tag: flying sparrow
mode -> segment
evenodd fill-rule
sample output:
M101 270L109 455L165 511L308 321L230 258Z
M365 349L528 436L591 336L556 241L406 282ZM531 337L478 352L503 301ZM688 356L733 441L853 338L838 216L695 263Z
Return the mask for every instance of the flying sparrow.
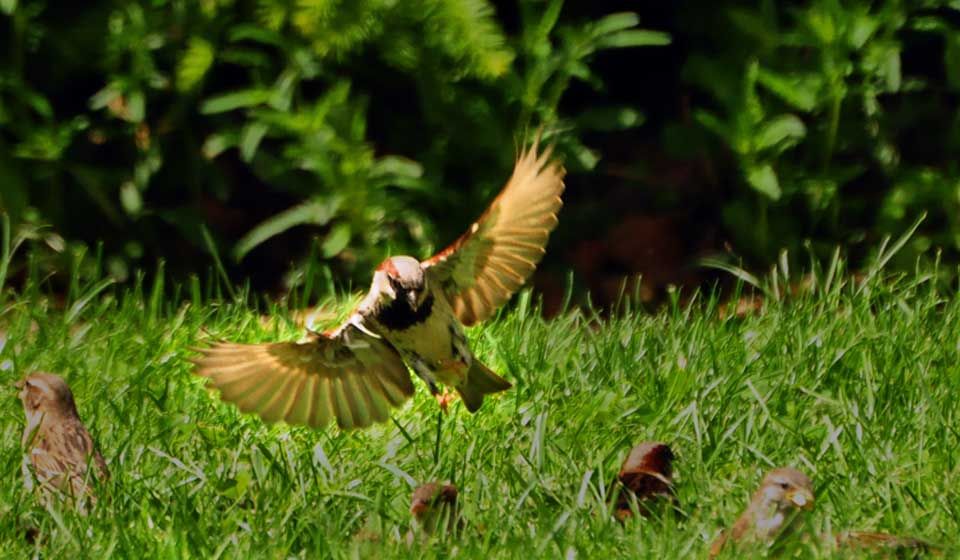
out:
M787 467L775 469L767 473L760 486L754 494L748 506L728 532L721 533L712 544L709 553L711 558L719 554L729 542L733 547L742 544L759 542L768 544L774 542L778 536L788 530L798 511L813 508L814 498L811 480L803 473L795 469Z
M621 468L618 477L622 487L615 505L615 516L622 521L633 515L631 507L631 497L636 500L639 512L646 517L650 515L650 502L663 498L676 502L672 480L672 465L674 454L668 445L658 442L644 442L632 449Z
M375 271L369 292L345 323L325 333L311 332L306 343L233 344L222 343L200 351L203 355L195 361L199 375L209 378L224 400L235 403L243 412L255 412L265 420L320 427L334 418L341 429L362 428L388 419L390 407L399 406L414 393L407 366L426 382L432 394L439 396L438 383L454 387L471 413L481 408L484 395L509 389L511 385L474 357L463 329L487 318L523 285L541 259L561 203L564 169L552 159L550 147L539 153L536 144L519 156L509 181L478 220L455 242L423 263L410 256L394 256L383 261Z
M463 523L459 516L459 510L457 502L458 492L456 485L431 482L417 487L412 494L410 512L413 517L413 524L406 537L407 543L412 545L418 533L422 538L427 538L438 532L455 532L462 529Z
M84 501L95 502L91 480L92 476L102 481L110 476L105 462L79 416L71 390L61 377L49 373L35 372L16 383L26 416L26 424L21 443L28 452L29 463L45 501L54 495L65 495L75 500L82 512ZM33 483L29 469L25 469L26 483L31 488Z

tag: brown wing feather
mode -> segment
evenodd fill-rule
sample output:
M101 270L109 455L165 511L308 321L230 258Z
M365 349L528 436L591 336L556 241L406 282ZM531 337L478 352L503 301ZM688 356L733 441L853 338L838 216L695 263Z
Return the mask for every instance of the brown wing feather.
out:
M531 148L519 156L511 177L501 192L472 227L452 244L422 264L432 281L439 282L443 287L459 320L468 326L487 318L526 282L542 258L549 235L557 224L557 213L562 205L563 179L565 171L558 162L551 160L552 148L548 147L539 154L536 141Z
M86 497L93 499L90 477L98 477L101 481L109 478L109 472L103 458L85 427L79 419L66 419L55 423L47 421L41 429L41 433L30 452L30 459L38 481L42 488L58 490L77 498ZM93 473L88 469L91 464L94 468Z
M314 335L313 340L303 343L240 344L224 343L200 351L203 355L195 360L197 374L208 378L223 400L236 404L242 411L256 413L268 422L283 421L288 423L321 427L334 418L342 429L362 428L389 419L389 409L405 402L413 394L413 386L407 369L398 353L389 343L368 335L352 324L348 323L330 334Z

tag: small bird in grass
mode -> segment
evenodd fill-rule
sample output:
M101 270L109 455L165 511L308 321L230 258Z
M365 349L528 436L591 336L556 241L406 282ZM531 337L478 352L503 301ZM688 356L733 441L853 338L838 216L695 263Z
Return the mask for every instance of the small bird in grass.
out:
M224 400L235 403L243 412L255 412L265 420L320 427L334 419L342 429L360 428L389 419L389 408L401 405L414 392L407 366L423 379L444 408L447 396L440 393L438 383L455 388L471 413L479 409L486 394L507 390L512 385L474 358L463 329L487 318L524 284L542 258L550 232L556 227L563 188L564 168L551 158L551 148L538 152L538 142L518 156L512 175L500 193L475 223L449 247L423 262L405 255L388 258L376 268L368 294L344 324L326 333L311 333L305 343L236 344L222 343L200 351L203 355L195 361L199 375L209 378Z
M638 511L645 516L650 516L652 501L666 499L672 503L676 502L672 479L673 473L672 465L674 454L668 445L658 442L644 442L632 449L622 466L618 476L622 487L615 505L615 517L622 522L633 515L631 500L636 500Z
M84 511L86 502L93 504L96 500L92 484L93 477L103 481L109 477L107 465L79 416L71 390L62 378L51 373L35 372L16 383L26 416L26 425L23 433L22 444L27 451L29 467L25 468L26 484L32 488L34 477L45 501L49 501L52 496L59 495L72 499L80 511Z
M407 543L412 545L418 534L424 539L436 534L446 532L456 533L462 529L464 520L460 519L458 503L458 491L456 485L431 482L417 487L412 494L410 512L413 518L412 526L406 537Z
M720 534L712 544L709 553L711 557L717 556L726 546L738 547L745 544L758 543L771 544L779 536L790 530L798 512L812 508L814 501L812 482L805 474L793 468L786 467L772 470L764 478L760 486L754 494L747 508L740 516L730 530Z
M710 557L716 556L728 545L738 546L749 543L759 543L770 544L791 528L791 522L795 521L800 510L813 508L814 498L811 480L803 473L791 468L779 468L769 472L754 495L749 505L730 530L719 535L710 548ZM925 553L940 553L938 548L922 540L908 537L901 537L882 533L859 531L844 531L834 535L826 534L818 536L825 549L863 551L878 554L895 554L899 556L914 556Z

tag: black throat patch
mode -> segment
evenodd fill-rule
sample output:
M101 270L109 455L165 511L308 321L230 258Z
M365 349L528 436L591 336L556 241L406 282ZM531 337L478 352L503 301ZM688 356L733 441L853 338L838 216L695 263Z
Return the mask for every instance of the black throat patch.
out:
M432 306L434 302L434 295L429 293L417 310L412 309L406 298L398 294L398 297L389 304L381 308L380 312L376 316L376 320L387 329L396 331L404 330L421 323L425 322L432 312Z

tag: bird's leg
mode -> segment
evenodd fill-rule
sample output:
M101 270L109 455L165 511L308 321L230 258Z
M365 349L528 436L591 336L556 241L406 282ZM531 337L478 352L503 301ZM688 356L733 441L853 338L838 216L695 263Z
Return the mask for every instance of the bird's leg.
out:
M440 444L443 421L445 414L443 410L438 412L437 424L437 428L434 451L434 460L435 464L439 463L439 458Z
M449 385L452 380L460 380L465 379L469 366L461 357L455 357L450 359L440 360L437 365L438 370L444 372L445 377L441 378ZM442 393L434 392L434 395L442 411L447 412L449 405L455 398L455 393L451 391L445 386Z
M433 379L425 376L421 376L426 382L431 393L437 401L442 413L447 413L449 404L454 399L453 394L445 386L441 392L441 390Z
M455 394L445 387L442 392L435 393L434 395L442 412L442 413L446 414L448 411L449 404L454 400Z

